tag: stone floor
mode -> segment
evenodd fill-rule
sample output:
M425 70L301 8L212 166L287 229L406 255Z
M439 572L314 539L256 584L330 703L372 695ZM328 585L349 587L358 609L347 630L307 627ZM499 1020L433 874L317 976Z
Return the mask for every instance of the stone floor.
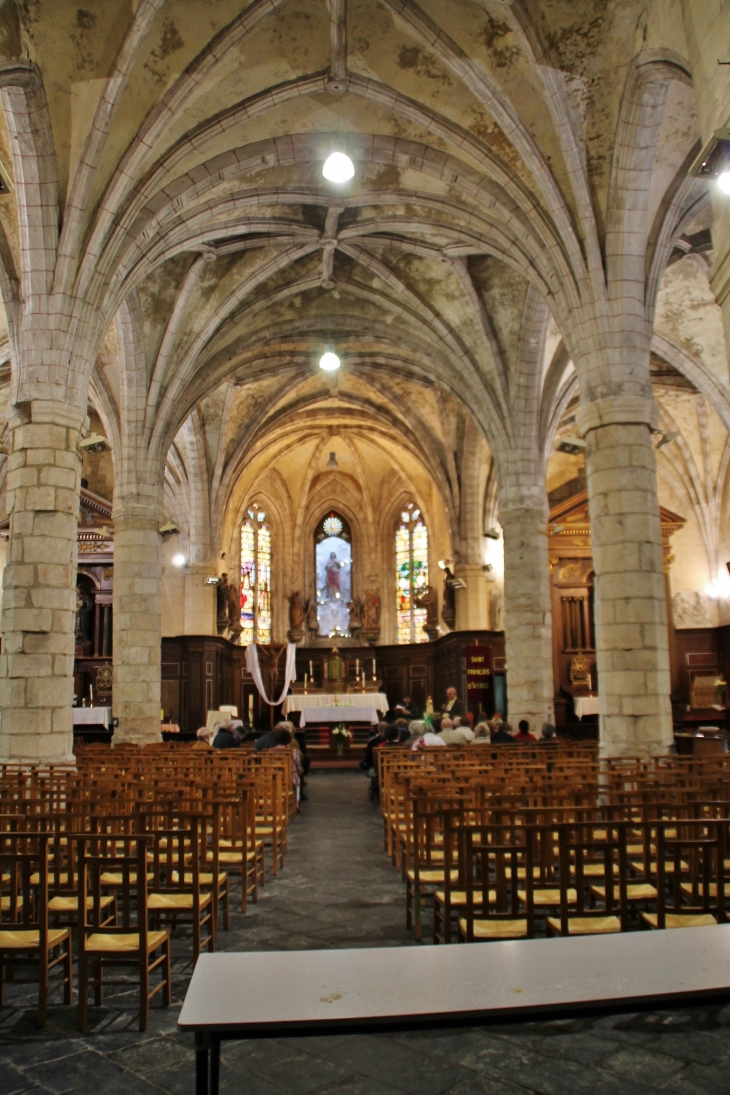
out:
M303 1095L327 1091L328 1095L517 1095L649 1095L663 1091L685 1095L730 1095L730 1007L699 1005L680 1009L585 1016L563 1020L454 1027L408 1033L223 1043L221 1092L227 1095ZM404 899L401 881L382 851L382 824L366 796L367 781L358 773L338 771L311 774L308 801L290 831L290 847L284 871L268 883L257 906L232 918L231 930L219 939L223 950L284 949L412 944L404 925ZM182 955L174 960L174 1006L167 1010L153 1006L150 1028L142 1035L135 1030L135 991L110 994L102 1009L91 1009L86 1034L74 1032L75 1008L52 1007L44 1032L35 1028L32 990L10 987L0 1014L0 1095L41 1092L63 1095L190 1095L194 1092L192 1038L177 1033L176 1020L191 968Z

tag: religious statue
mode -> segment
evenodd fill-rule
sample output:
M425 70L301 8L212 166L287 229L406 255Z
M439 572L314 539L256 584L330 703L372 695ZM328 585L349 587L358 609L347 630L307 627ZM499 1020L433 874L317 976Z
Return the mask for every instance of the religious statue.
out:
M217 634L221 635L229 627L229 591L227 575L225 572L219 578L216 588L217 618L216 622Z
M363 629L363 607L359 600L355 599L348 602L349 616L349 623L348 628L351 635Z
M381 606L379 593L371 589L366 591L365 599L363 603L364 621L364 627L368 630L373 630L380 627L380 618Z
M93 631L94 601L91 595L82 585L77 585L76 590L76 618L75 633L76 643L81 646L93 644Z
M455 590L453 586L454 576L449 567L445 567L442 612L442 620L447 627L452 630L455 628L456 620L456 603Z
M229 638L231 642L237 645L243 628L241 622L241 609L240 596L236 586L233 582L228 585L228 616Z
M288 596L289 608L289 628L288 637L290 642L300 642L304 636L303 626L305 618L305 605L298 589Z
M306 628L309 633L310 640L314 640L317 636L319 631L319 622L316 601L310 599L306 614Z
M421 593L414 596L414 602L416 607L426 609L426 621L423 629L427 634L430 642L437 638L439 634L438 621L438 607L436 590L429 583Z
M495 631L505 631L505 614L504 595L502 591L493 590L491 596L491 628Z
M343 564L338 561L336 553L333 550L330 554L329 559L325 565L326 599L331 600L340 599L341 595L341 587L340 570Z
M381 602L378 590L368 589L365 595L362 606L363 616L363 624L362 633L367 642L371 644L376 643L380 635L380 622Z

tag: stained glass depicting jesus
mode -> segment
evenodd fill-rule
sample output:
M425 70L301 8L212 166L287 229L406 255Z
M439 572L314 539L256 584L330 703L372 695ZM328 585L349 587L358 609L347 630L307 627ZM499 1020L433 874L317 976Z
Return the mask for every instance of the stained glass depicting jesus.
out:
M315 556L316 568L316 591L318 607L318 615L321 635L348 635L349 617L348 603L352 598L352 547L350 542L341 535L336 534L342 529L338 518L331 518L332 522L337 521L340 528L330 527L321 529L326 534L316 544Z

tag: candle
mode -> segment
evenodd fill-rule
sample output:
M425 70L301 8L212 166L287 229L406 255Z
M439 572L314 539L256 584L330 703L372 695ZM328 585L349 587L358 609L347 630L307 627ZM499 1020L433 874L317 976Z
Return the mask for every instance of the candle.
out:
M377 679L376 678L376 660L377 659L373 658L372 663L372 668L373 680Z
M306 672L305 671L304 678L304 690L306 693L308 681L308 676Z
M252 723L253 719L253 714L254 698L253 693L250 693L248 699L249 723Z
M310 659L309 664L309 675L310 679L313 679L313 663Z
M365 673L363 670L362 677L362 685L363 691L365 688Z
M93 685L90 684L90 704L93 705Z
M360 658L356 659L356 678L360 676L360 663L359 659Z

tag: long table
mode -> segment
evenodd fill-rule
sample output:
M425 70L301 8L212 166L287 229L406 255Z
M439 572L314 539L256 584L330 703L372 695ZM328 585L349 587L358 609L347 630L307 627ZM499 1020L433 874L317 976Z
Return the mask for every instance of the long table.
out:
M282 706L282 710L285 717L294 712L300 712L313 708L339 708L367 706L383 713L389 709L389 705L386 695L382 693L344 693L332 694L321 693L311 695L293 694L286 697Z
M304 951L200 954L178 1022L181 1030L195 1033L196 1063L196 1095L218 1095L221 1040L353 1032L375 1026L397 1027L409 1024L576 1010L584 1007L644 1003L730 994L730 924L674 931L631 932L612 935L509 941L427 948L407 947Z

